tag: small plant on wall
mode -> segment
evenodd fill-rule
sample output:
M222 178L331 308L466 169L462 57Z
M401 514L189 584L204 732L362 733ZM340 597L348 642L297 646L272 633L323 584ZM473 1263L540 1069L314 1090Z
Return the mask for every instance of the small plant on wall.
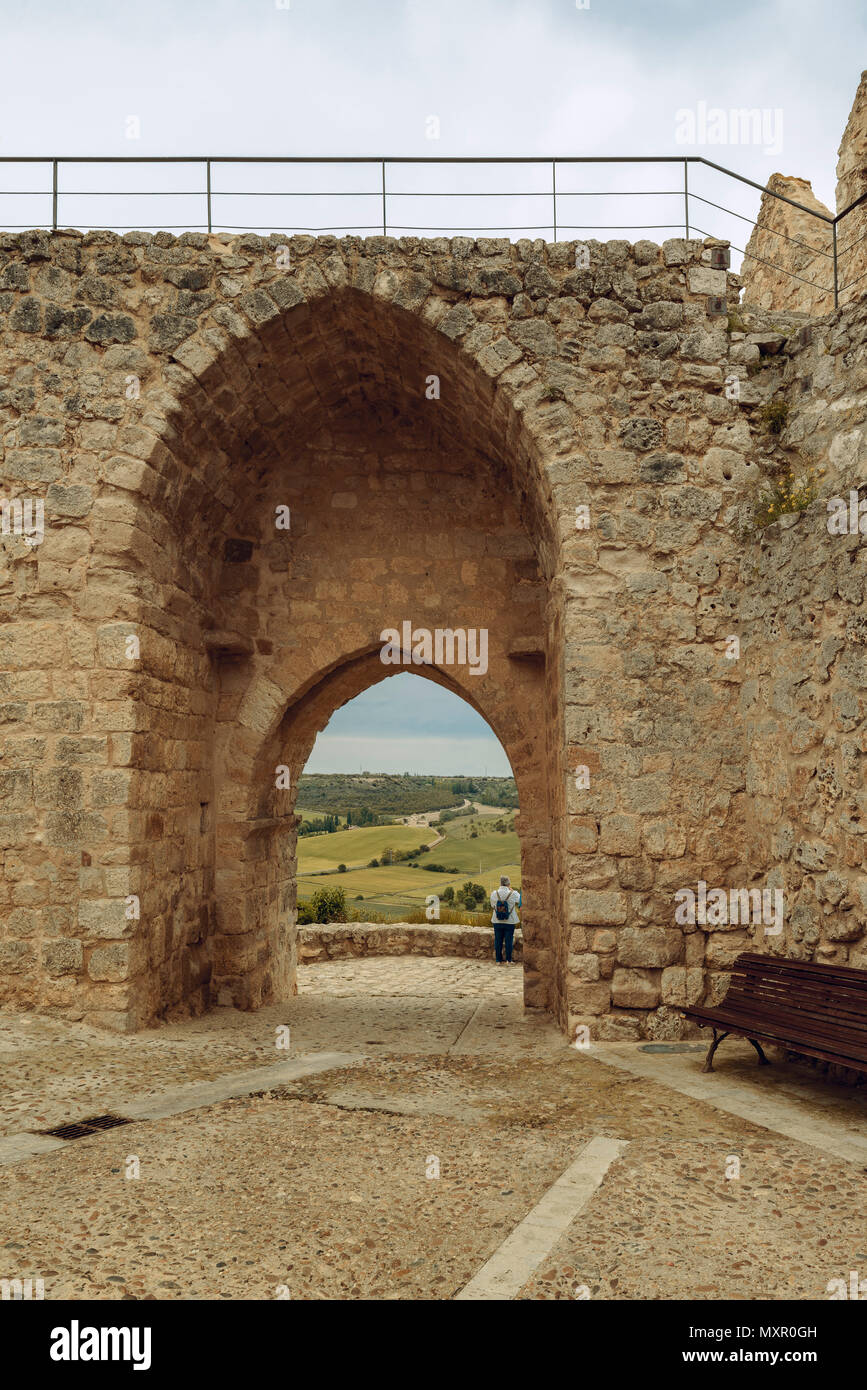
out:
M776 398L763 405L759 413L759 417L766 432L775 435L780 435L786 427L790 411L790 405L780 398Z
M764 529L782 515L802 512L818 497L818 478L824 470L820 470L818 475L814 469L807 469L804 473L797 475L789 471L763 488L753 506L753 523L756 529Z

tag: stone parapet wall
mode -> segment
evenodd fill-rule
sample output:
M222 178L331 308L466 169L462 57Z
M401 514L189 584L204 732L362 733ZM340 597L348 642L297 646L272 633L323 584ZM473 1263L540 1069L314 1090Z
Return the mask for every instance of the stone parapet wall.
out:
M482 960L494 959L494 936L492 928L440 924L416 925L398 922L386 924L366 923L338 924L315 924L299 926L297 932L299 965L327 960L339 960L370 956L400 956L405 955L448 956ZM515 929L513 959L523 961L523 937L520 927Z

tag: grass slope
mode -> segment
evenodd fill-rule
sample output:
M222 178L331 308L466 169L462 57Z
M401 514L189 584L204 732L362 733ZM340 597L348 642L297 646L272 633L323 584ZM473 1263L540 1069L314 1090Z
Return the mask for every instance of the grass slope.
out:
M367 826L326 834L298 838L299 875L335 868L340 862L349 866L364 866L373 858L378 858L386 846L398 850L413 849L436 838L438 831L422 827L383 826ZM390 867L400 870L400 865Z

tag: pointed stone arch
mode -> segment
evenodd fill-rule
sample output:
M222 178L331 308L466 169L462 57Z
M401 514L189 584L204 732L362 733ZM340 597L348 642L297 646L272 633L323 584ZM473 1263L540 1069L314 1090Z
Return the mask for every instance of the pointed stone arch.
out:
M379 647L353 654L331 667L299 695L284 694L291 702L260 729L260 745L251 780L230 788L231 771L220 789L237 810L221 818L218 825L222 860L215 881L216 911L212 992L219 1001L247 1008L292 991L295 971L296 833L298 819L294 812L298 781L317 737L338 707L396 672L382 664ZM527 685L489 692L489 704L474 697L468 681L436 666L412 666L412 673L437 683L471 705L497 734L512 766L521 801L517 822L524 879L524 935L532 956L525 983L527 1002L544 1008L550 1000L544 944L551 932L550 834L547 819L547 793L543 740L531 717L538 699L538 684L527 671ZM273 773L277 765L290 768L290 789L278 791ZM245 759L228 759L226 769L243 767ZM229 737L243 737L238 727Z
M559 596L555 586L559 541L541 441L514 401L536 374L517 345L477 320L464 296L362 257L346 257L341 275L334 256L290 276L281 271L211 311L207 324L172 350L162 376L172 392L158 437L135 470L141 522L159 536L159 565L148 555L147 584L159 576L159 603L133 605L146 629L143 666L182 717L183 741L151 722L152 767L137 770L138 844L149 899L142 917L162 925L155 941L142 936L134 1004L139 1022L178 1008L201 1010L218 998L251 1008L293 990L295 822L273 802L275 740L290 738L279 760L299 773L306 759L302 722L314 707L329 718L342 681L377 677L379 631L405 620L435 628L483 628L490 633L490 669L480 677L477 699L472 676L427 672L476 705L521 767L531 813L521 813L525 871L536 885L525 938L527 1000L555 1007L559 926L551 831L560 774L550 775L561 745L545 729L557 716L557 658L546 675L547 638ZM168 776L173 757L196 749L202 763L181 782ZM171 780L186 800L167 818L159 807L162 790ZM282 535L273 524L278 507L288 508L291 525Z

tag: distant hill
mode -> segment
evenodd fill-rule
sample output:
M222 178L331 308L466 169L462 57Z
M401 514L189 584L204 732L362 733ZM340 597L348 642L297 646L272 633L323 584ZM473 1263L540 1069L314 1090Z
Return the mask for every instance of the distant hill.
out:
M366 810L375 815L396 817L459 806L468 799L506 808L515 808L519 805L514 778L498 778L455 776L446 777L366 773L365 774L305 774L300 777L297 806L314 815L330 813L345 817L348 812Z

